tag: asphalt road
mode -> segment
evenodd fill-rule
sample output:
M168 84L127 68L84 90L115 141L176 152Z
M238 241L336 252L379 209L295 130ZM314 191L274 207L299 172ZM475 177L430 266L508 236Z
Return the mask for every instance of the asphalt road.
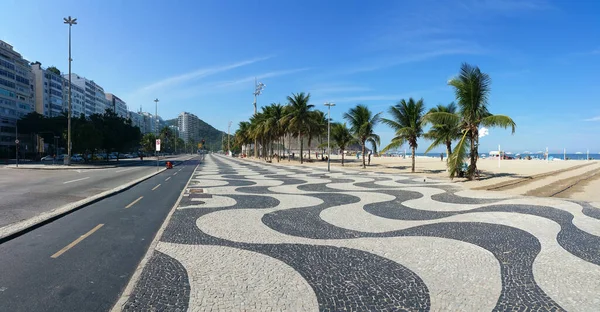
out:
M142 177L156 171L156 161L151 161L123 167L98 169L46 170L0 169L0 227L24 220L35 216L41 213L94 195ZM160 161L160 167L164 167L164 161Z
M167 170L123 192L102 200L0 245L0 311L107 311L112 307L129 280L168 213L175 203L198 163L196 158L183 163L171 170ZM73 172L72 176L64 176L62 181L84 177ZM137 174L134 168L125 175ZM104 173L105 179L111 175ZM94 174L103 175L99 172L89 173ZM110 171L113 175L117 169Z

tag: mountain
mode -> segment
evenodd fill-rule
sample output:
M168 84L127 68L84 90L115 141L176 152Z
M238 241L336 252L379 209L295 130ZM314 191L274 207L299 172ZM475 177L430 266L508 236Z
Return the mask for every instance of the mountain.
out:
M199 127L198 132L200 139L204 139L206 143L206 147L211 150L220 150L223 137L227 138L227 133L226 133L215 128L201 119L199 121ZM165 120L166 126L177 126L177 118Z

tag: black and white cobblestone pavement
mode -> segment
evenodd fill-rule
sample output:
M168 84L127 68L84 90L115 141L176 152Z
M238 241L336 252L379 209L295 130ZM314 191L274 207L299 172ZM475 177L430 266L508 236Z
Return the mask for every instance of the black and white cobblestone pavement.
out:
M318 168L267 165L212 155L197 169L179 206L175 211L127 301L122 308L126 311L574 311L600 311L600 209L587 203L540 198L506 196L501 194L463 190L451 183L391 174L337 170L330 173Z

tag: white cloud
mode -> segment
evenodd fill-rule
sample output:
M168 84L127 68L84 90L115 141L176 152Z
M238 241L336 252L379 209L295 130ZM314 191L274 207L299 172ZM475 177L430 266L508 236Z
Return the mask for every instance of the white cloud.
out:
M375 64L362 67L358 67L343 71L337 74L344 75L349 75L364 72L373 71L405 64L419 62L447 55L458 55L479 54L483 53L483 50L478 48L465 49L461 48L456 48L454 49L445 49L411 55L409 55L395 59L379 62Z
M261 74L254 76L247 77L228 81L219 82L214 84L213 87L218 88L222 88L234 86L247 83L254 82L255 79L261 80L263 79L281 76L292 74L309 70L311 68L299 68L297 69L286 70L278 71L274 71Z
M267 56L243 61L227 65L198 69L194 71L171 77L164 79L143 87L137 90L136 93L145 93L170 86L171 87L191 80L216 74L222 72L228 71L233 69L269 59L273 56Z
M537 11L552 9L555 7L547 0L474 0L466 0L462 2L463 7L473 10L480 10L490 12L490 11L501 12Z
M584 119L584 121L592 121L592 122L596 121L600 121L600 116L595 116L597 117L593 117L588 119Z

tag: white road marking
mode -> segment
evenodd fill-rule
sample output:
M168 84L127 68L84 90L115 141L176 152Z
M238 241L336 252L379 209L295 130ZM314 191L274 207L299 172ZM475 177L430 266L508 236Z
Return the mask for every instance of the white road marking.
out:
M91 178L89 177L84 177L86 178L82 178L69 181L63 182L63 184L66 184L80 181L85 180Z
M153 189L152 187L152 191L153 191L162 185L160 184L156 185Z
M129 168L127 169L123 169L115 171L116 173L128 171L136 168Z
M164 180L167 181L172 177L168 177Z

